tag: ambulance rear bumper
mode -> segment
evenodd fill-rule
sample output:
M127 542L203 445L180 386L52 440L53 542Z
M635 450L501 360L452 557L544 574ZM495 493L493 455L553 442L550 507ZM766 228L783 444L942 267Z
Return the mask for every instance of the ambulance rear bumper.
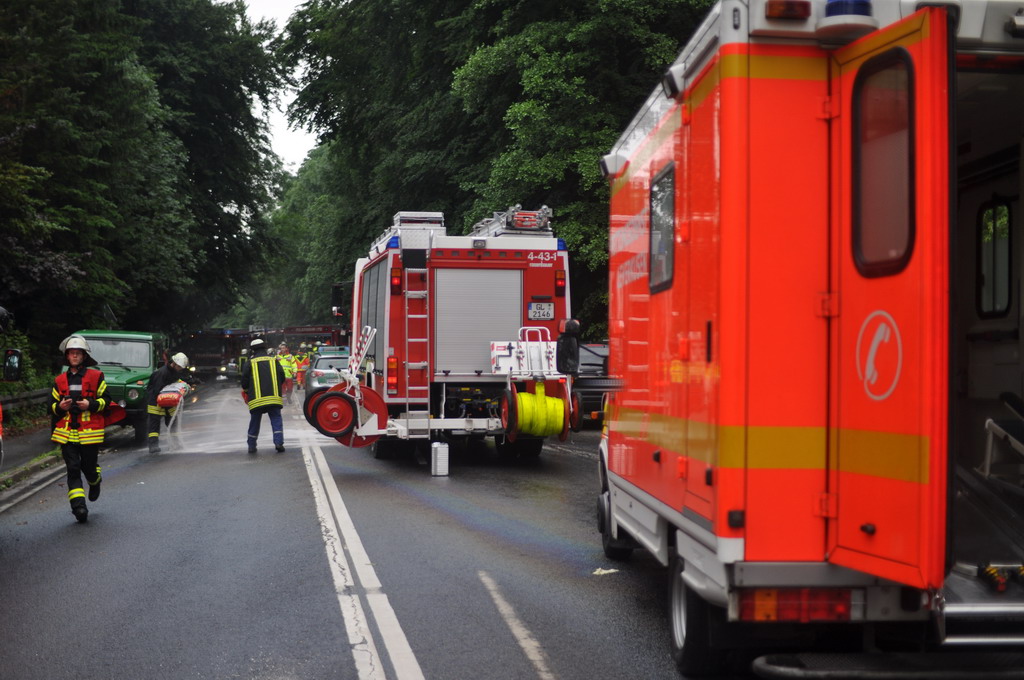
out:
M810 653L769 655L760 657L753 662L752 670L759 678L789 678L831 680L854 678L861 680L933 680L1024 679L1024 654L1017 652L922 652L918 653Z

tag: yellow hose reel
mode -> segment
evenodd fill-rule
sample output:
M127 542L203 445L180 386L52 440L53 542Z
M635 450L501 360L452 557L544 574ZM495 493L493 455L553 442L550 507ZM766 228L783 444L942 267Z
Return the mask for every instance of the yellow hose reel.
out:
M545 382L537 381L533 392L519 392L513 384L503 397L501 407L502 423L509 441L514 441L519 434L537 437L545 437L558 434L563 441L567 433L568 417L568 404L565 398L546 396L545 391Z

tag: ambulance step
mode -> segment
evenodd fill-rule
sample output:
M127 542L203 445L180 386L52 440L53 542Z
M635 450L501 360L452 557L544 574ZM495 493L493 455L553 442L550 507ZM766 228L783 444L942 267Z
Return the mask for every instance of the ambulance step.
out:
M751 667L756 676L764 678L791 678L831 680L841 678L856 678L860 680L976 680L991 678L1024 680L1024 654L1004 652L922 652L918 653L809 653L769 655L756 658Z

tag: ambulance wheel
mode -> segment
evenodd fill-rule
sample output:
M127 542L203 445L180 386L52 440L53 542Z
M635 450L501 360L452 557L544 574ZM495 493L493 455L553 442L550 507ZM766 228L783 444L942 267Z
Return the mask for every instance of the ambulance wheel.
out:
M712 647L710 629L716 625L724 625L725 609L711 605L687 586L683 578L684 560L676 554L670 565L670 582L669 593L672 636L673 657L680 672L686 676L720 676L725 670L725 652Z
M602 537L602 546L605 556L616 561L624 561L630 558L634 549L631 541L612 538L611 532L610 493L606 490L598 496L597 511L598 527Z

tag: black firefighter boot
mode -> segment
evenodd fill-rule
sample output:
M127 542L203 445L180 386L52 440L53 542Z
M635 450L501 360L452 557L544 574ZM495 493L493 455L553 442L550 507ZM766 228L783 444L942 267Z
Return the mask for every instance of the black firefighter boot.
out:
M79 523L86 523L88 520L88 510L84 498L79 498L72 502L71 509L74 516Z
M159 439L156 437L151 437L149 440L149 453L160 453Z

